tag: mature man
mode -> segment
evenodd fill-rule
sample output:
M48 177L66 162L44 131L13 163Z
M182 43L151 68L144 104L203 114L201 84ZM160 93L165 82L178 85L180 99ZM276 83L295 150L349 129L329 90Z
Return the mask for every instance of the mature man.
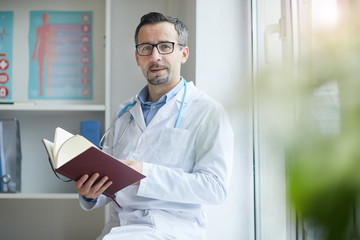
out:
M183 240L206 239L206 216L205 205L221 203L225 198L228 190L233 154L233 135L226 111L221 105L196 88L192 82L188 82L180 76L181 65L187 61L189 54L187 43L187 28L182 22L175 18L152 12L143 16L135 32L136 60L148 83L140 93L119 106L119 115L106 140L104 150L145 175L144 179L116 193L113 200L110 221L106 225L100 238L105 240L114 239L138 240L149 239L178 239ZM112 182L106 176L95 183L99 175L95 174L91 176L85 175L74 184L80 195L80 204L84 209L89 210L102 206L112 200L101 194Z

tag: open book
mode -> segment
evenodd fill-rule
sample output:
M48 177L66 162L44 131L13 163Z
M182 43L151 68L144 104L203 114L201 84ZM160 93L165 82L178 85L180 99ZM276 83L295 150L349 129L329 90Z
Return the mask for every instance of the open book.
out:
M115 193L120 190L146 177L144 175L113 157L99 149L85 138L79 135L74 135L58 127L55 131L54 143L44 138L42 141L46 149L52 164L54 170L64 176L72 180L76 181L85 174L91 175L95 173L100 173L99 180L104 176L108 176L113 183L103 194L110 197Z

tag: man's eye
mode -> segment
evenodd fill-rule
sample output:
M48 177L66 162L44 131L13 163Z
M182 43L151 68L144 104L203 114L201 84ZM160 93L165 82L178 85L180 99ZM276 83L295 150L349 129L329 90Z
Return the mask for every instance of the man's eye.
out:
M147 45L142 47L142 51L149 51L153 48L151 47L153 46Z
M169 49L172 47L168 44L162 44L160 45L161 49L167 50L165 49Z

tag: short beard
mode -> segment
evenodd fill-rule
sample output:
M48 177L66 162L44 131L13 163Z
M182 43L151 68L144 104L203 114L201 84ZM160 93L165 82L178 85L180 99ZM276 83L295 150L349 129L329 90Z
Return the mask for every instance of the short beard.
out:
M153 85L154 86L162 85L166 84L170 81L169 74L168 76L164 76L162 77L158 75L156 75L156 76L150 79L151 78L147 78L149 84ZM164 64L154 63L153 64L149 66L148 70L149 72L152 68L156 68L160 67L168 69L168 66Z
M170 78L169 80L169 76L161 78L156 77L152 79L147 79L149 84L150 84L154 86L161 85L163 85L169 82Z

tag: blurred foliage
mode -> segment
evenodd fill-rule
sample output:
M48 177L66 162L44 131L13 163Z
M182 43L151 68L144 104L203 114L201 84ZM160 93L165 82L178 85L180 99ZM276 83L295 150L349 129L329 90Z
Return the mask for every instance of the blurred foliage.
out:
M301 56L296 69L269 69L260 76L258 95L261 103L271 110L276 117L271 124L276 125L273 129L286 148L288 171L288 189L290 201L296 209L301 218L312 223L324 232L324 239L332 240L359 239L358 229L354 225L354 208L358 198L360 190L360 27L359 8L355 7L347 9L347 15L343 16L337 27L330 32L313 33L311 43L311 52Z

